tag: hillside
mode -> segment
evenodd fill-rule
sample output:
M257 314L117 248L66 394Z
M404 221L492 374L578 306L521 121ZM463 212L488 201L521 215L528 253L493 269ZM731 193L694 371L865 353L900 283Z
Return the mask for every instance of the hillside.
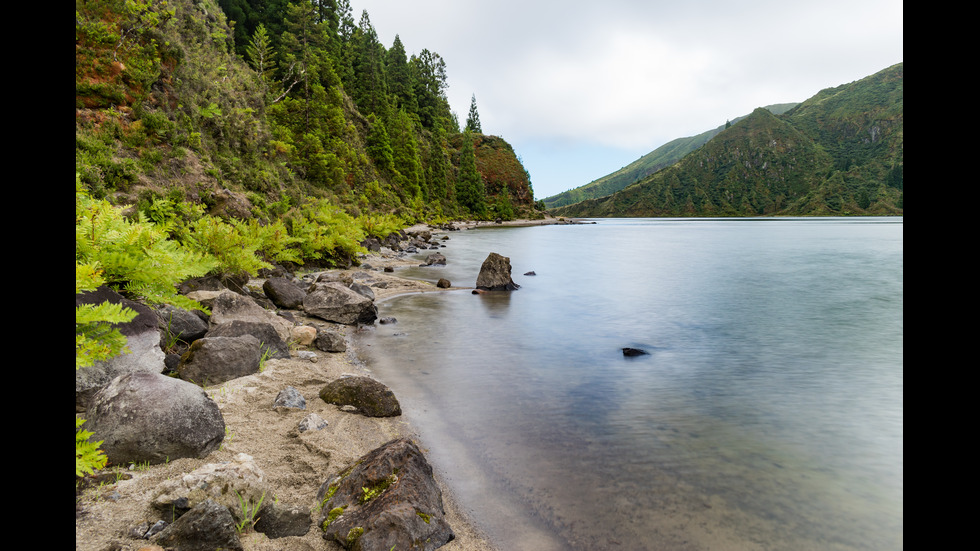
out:
M447 70L441 56L424 48L410 56L398 36L389 48L380 44L365 10L356 24L348 2L269 1L258 11L251 3L232 0L173 0L163 3L140 0L76 1L76 172L91 195L151 213L155 205L199 205L215 213L219 195L232 193L238 206L232 216L268 220L279 218L310 199L329 202L354 217L376 213L397 217L401 224L459 218L485 219L535 216L529 177L511 148L500 137L473 135L496 146L475 149L479 202L464 206L456 197L464 151L461 128L446 99ZM232 22L221 8L226 8L240 19Z
M726 124L694 136L672 140L617 171L579 187L542 199L547 209L555 208L572 204L588 199L593 199L607 196L643 179L663 168L672 165L691 152L702 146L731 124L744 118L744 116L725 123ZM789 103L767 106L766 109L775 114L781 114L799 104Z
M611 195L553 209L554 215L584 217L820 215L902 215L903 209L903 67L901 63L859 81L827 89L779 116L761 108L716 135L712 140L674 164Z

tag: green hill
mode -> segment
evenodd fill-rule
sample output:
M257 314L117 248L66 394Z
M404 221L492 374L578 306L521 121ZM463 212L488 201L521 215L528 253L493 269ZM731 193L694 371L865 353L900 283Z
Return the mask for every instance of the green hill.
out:
M609 195L643 179L661 169L675 163L691 152L702 146L728 126L745 117L739 117L716 128L691 137L679 138L671 141L615 172L587 184L544 199L545 206L550 209L572 204L588 199L594 199ZM765 108L776 114L781 114L799 104L796 103L771 105Z
M903 214L903 67L901 63L859 81L827 89L779 116L761 107L674 164L606 197L587 200L551 210L556 215L580 217L711 216Z
M530 180L513 151L502 139L474 132L476 175L462 174L464 134L446 99L447 69L440 55L424 48L410 55L398 36L389 47L380 44L366 11L355 21L348 2L209 0L92 0L76 2L76 171L89 193L148 213L162 203L195 203L217 213L218 196L232 194L236 200L235 217L268 220L281 216L312 198L332 203L353 216L375 213L396 216L403 224L457 218L536 217ZM472 182L475 199L466 205L457 198L460 182Z

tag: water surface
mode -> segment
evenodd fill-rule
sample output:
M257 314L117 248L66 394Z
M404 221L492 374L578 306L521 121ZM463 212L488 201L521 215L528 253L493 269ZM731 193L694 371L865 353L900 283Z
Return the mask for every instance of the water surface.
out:
M828 219L604 219L588 225L479 229L449 234L446 266L407 269L402 275L435 281L442 276L459 286L474 286L481 263L491 251L510 257L518 292L477 295L464 291L402 296L380 304L380 315L396 317L398 324L380 325L360 338L364 359L376 376L392 387L429 450L430 459L467 508L504 550L775 550L894 550L903 548L903 238L901 217ZM626 359L622 347L644 348L650 354Z

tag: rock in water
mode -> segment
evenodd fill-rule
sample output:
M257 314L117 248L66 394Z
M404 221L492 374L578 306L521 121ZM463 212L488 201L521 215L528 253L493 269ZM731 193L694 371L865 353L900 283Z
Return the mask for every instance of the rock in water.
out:
M627 347L622 349L623 355L627 357L632 357L645 355L649 354L645 350L634 348Z
M511 267L509 258L500 255L496 253L491 253L482 265L476 284L476 288L480 290L499 291L509 291L516 290L520 288L519 284L514 283L511 277Z

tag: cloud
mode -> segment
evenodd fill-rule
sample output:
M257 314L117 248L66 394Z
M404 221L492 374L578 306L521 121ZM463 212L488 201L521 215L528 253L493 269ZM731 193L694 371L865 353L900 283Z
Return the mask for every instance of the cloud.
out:
M825 0L819 3L767 0L670 2L631 0L588 2L540 0L498 0L491 2L436 0L351 0L356 19L366 8L382 42L389 46L397 32L411 55L425 48L438 53L447 63L449 103L463 120L475 94L484 131L508 138L520 154L521 143L535 143L535 149L557 151L566 143L569 154L581 157L586 145L643 154L675 138L698 134L765 105L804 100L824 88L850 82L902 61L903 3L899 0Z

